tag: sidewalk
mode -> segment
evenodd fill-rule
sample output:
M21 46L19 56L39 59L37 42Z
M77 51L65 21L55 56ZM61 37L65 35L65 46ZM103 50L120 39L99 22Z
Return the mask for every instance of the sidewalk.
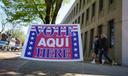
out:
M118 66L105 65L95 64L86 63L78 62L50 62L34 61L21 59L19 58L20 54L20 52L0 52L0 76L127 76L128 74L128 67Z
M25 60L19 58L21 53L22 52L18 52L6 51L0 51L0 76L23 76L21 75L17 72L18 67L19 68L23 66L21 65L23 65L29 61Z
M0 51L0 60L7 59L16 58L20 56L21 52L17 52L7 51Z

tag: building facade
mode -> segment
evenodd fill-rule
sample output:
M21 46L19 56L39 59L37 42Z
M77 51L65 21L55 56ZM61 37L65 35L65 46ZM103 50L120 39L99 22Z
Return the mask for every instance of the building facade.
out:
M127 65L128 65L128 57L127 55L128 53L127 48L128 50L127 46L122 46L128 44L124 39L128 38L128 37L124 37L126 32L124 34L123 29L124 28L128 27L127 26L123 24L126 24L127 19L125 19L128 15L127 16L128 11L127 6L128 0L76 0L70 9L65 17L62 22L64 24L80 24L81 28L81 34L83 45L84 60L88 60L91 56L91 55L93 48L93 44L94 38L96 35L100 35L102 33L106 34L108 38L109 42L109 54L111 58L115 61L120 64ZM128 28L125 30L126 31ZM123 10L124 9L126 10Z

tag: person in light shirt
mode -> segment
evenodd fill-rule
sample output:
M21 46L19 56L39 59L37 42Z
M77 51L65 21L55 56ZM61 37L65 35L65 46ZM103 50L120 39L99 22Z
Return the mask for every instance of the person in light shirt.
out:
M90 63L95 63L97 56L99 52L99 37L97 36L95 36L95 38L93 46L93 51L94 49L93 56L93 61Z

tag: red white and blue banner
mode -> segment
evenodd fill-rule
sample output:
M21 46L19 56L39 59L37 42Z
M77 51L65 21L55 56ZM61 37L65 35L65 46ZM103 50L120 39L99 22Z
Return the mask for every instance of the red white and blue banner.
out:
M56 24L58 25L54 24L45 24L41 25L32 25L29 29L27 40L26 40L24 45L23 47L22 56L20 57L27 59L33 60L48 61L83 61L82 43L81 41L80 26L77 24Z

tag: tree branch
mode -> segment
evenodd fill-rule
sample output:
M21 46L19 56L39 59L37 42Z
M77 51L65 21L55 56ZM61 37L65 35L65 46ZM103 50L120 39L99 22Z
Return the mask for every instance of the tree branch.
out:
M35 0L33 0L34 5L37 12L38 12L39 16L42 20L45 24L45 21L42 15L38 9L38 7L36 5Z

